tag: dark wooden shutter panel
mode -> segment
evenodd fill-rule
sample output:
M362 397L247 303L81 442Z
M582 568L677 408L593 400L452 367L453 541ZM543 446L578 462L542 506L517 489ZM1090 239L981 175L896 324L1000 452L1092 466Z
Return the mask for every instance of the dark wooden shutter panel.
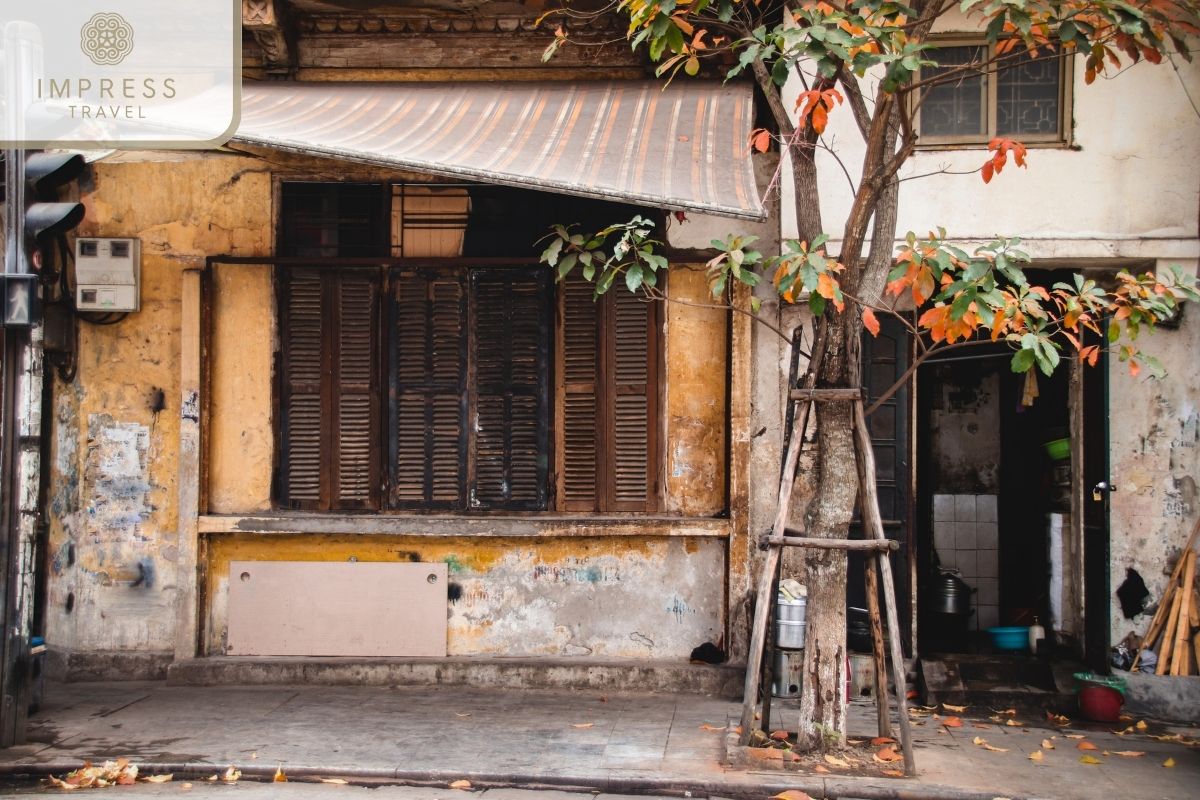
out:
M538 510L546 507L548 471L547 385L548 363L548 273L544 270L508 268L472 271L472 396L471 507L483 509Z
M333 472L332 507L362 509L377 508L380 485L380 412L377 349L379 304L377 275L373 272L348 271L329 274L327 280L334 284L333 347L331 392L334 427L333 451L337 469Z
M465 506L465 459L467 438L465 394L466 360L466 298L461 274L454 272L406 271L393 273L391 359L394 384L392 449L394 506L455 509Z
M609 481L606 511L645 511L651 509L656 486L657 366L656 305L617 286L609 292L610 302L607 308L605 337L608 360L605 371L607 402L607 454Z
M296 268L286 272L282 294L283 320L282 356L284 379L282 450L283 460L283 503L289 507L307 509L377 509L380 485L378 361L375 348L378 334L378 278L374 272Z
M566 511L599 511L598 469L599 441L599 345L598 313L601 305L593 300L593 285L575 271L561 286L557 350L558 358L558 435L556 452L559 508Z
M294 508L319 508L321 503L323 433L321 399L324 349L322 332L323 296L321 276L318 270L294 269L285 275L282 294L284 317L283 358L284 396L282 400L283 424L281 439L283 459L283 497L286 504Z

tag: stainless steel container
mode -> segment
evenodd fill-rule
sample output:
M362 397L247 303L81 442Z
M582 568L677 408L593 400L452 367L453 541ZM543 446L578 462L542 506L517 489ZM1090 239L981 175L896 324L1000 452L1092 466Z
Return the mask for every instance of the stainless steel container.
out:
M799 694L801 677L802 659L800 654L794 654L785 650L776 650L773 666L772 695L776 697L793 697Z
M776 646L785 649L800 649L804 648L806 629L806 611L807 599L803 597L792 600L787 600L781 597L777 600L775 625L776 631Z
M939 613L965 616L970 613L972 588L953 572L941 572L935 581L935 589L934 596L935 610Z

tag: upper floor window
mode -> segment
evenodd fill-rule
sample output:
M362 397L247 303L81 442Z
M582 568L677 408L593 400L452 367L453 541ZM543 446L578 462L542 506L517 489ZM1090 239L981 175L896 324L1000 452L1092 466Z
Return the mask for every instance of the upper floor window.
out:
M1036 57L1024 51L1004 57L997 66L983 69L969 67L988 60L989 44L940 45L934 52L939 66L921 70L921 81L940 75L946 76L946 82L931 85L921 97L916 122L921 145L984 143L998 136L1026 142L1065 142L1069 122L1068 59L1043 48Z

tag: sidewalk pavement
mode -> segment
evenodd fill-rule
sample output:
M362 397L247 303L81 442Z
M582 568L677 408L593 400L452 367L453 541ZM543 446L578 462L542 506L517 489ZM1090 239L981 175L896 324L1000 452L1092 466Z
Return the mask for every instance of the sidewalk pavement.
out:
M1118 737L1109 726L1071 724L1064 727L1018 715L1024 726L1007 726L963 713L962 727L945 727L940 719L925 716L914 729L918 779L863 777L837 767L824 774L728 767L722 725L733 725L741 710L736 702L695 695L602 695L593 691L563 692L472 689L468 687L331 687L325 686L177 687L158 682L48 684L42 709L30 718L30 743L0 752L0 774L63 774L85 761L128 757L145 770L204 777L236 764L247 778L269 778L280 765L290 778L340 777L355 781L445 785L464 778L477 787L572 788L610 793L765 799L786 788L800 788L813 797L874 798L1191 798L1200 794L1200 748L1153 736L1197 737L1198 730L1156 725ZM874 710L870 702L854 702L851 715L850 735L873 736ZM776 700L777 727L795 728L795 702ZM1004 753L973 744L977 735ZM1077 749L1082 740L1095 744L1096 750ZM1044 754L1039 763L1027 757L1037 749ZM1116 751L1143 752L1143 756L1120 756ZM1053 735L1053 751L1040 744Z

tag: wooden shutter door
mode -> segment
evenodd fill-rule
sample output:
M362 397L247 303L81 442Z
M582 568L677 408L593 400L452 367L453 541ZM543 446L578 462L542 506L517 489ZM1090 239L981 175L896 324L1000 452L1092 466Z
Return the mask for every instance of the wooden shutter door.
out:
M378 277L372 272L295 268L285 274L281 296L283 312L283 425L282 429L283 501L288 507L306 509L377 509L380 487L378 366L375 345L378 333Z
M483 509L544 510L548 495L548 406L547 387L549 336L548 320L549 274L543 269L502 268L472 271L471 278L471 348L472 382L470 396L472 426L470 492L470 507Z
M653 511L657 485L657 304L617 286L609 292L605 310L604 342L606 359L604 364L606 425L605 429L604 468L608 475L604 511Z
M376 271L348 271L328 272L326 279L331 285L332 354L330 376L331 414L333 433L331 461L336 467L331 476L331 507L343 509L378 509L381 485L380 474L380 416L378 351L379 281Z
M390 354L394 384L392 405L391 462L393 466L392 505L396 507L462 509L465 504L465 466L467 446L465 387L466 371L466 299L461 272L402 271L393 273Z
M599 456L600 400L598 319L601 304L593 300L593 284L584 279L576 269L563 283L559 295L559 317L557 342L556 447L557 503L561 511L599 511Z
M311 269L292 269L283 276L280 296L283 313L282 367L283 381L281 444L282 466L281 499L288 507L302 509L321 509L323 450L327 449L322 421L322 384L326 357L322 332L323 295L320 271Z

